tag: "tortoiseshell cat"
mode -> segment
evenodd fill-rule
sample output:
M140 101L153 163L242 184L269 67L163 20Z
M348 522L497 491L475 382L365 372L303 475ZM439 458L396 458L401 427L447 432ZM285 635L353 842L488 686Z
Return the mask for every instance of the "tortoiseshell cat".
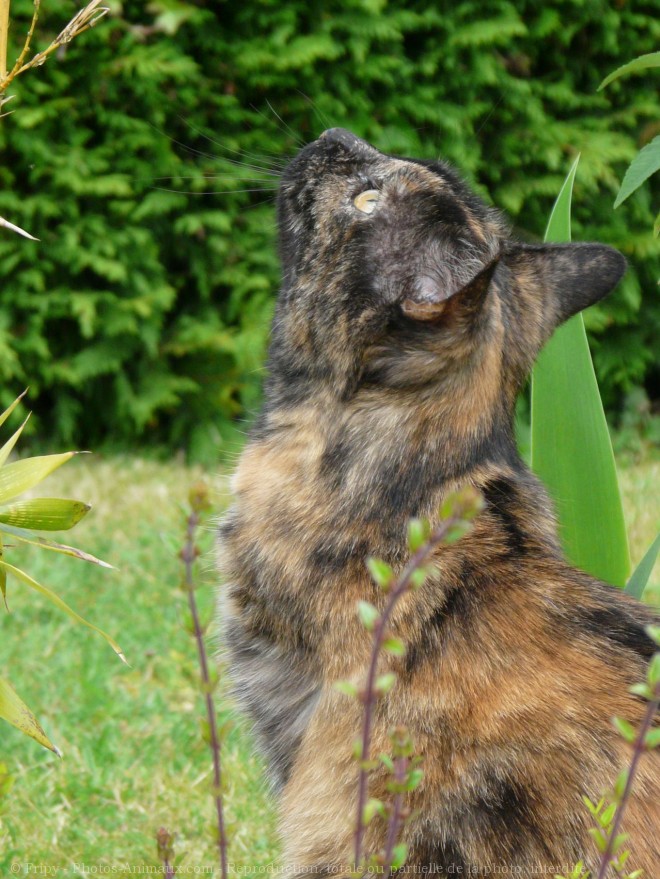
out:
M401 603L393 629L407 644L406 658L388 658L399 678L395 687L377 706L373 754L388 750L387 730L400 723L408 726L423 760L424 780L410 798L417 815L407 827L408 865L445 875L552 874L584 856L592 870L597 859L581 794L597 800L629 759L629 749L610 724L615 714L638 724L645 705L627 689L642 678L654 646L643 630L655 617L647 608L567 564L562 554L548 496L516 451L513 426L514 401L540 349L559 323L605 296L621 278L626 262L616 250L597 244L530 246L512 240L501 220L444 164L385 156L346 130L331 129L301 151L282 176L278 206L283 280L272 331L265 405L239 463L234 482L236 501L220 531L227 587L223 623L236 690L254 724L279 790L285 864L331 872L351 863L357 768L351 752L360 724L361 706L332 689L338 679L362 681L371 644L355 613L357 600L382 601L363 563L372 554L399 567L406 557L406 522L411 516L434 516L444 496L466 482L480 487L487 504L470 536L437 552L437 575ZM631 836L630 869L643 867L651 879L660 865L660 753L645 755L625 825ZM367 837L369 851L383 847L384 825L373 822ZM370 794L387 798L384 775L373 773Z

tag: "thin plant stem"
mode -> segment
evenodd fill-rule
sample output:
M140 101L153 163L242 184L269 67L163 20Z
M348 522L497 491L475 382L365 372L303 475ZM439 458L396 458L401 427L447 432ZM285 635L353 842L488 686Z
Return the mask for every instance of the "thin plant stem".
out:
M7 75L7 56L10 0L0 0L0 82L4 81Z
M655 688L653 694L654 698L649 702L636 738L633 744L633 754L628 771L626 782L607 841L606 848L602 855L596 879L606 879L607 873L612 865L614 843L619 833L626 807L630 799L634 779L642 756L646 750L645 742L647 734L653 726L654 719L660 707L660 683Z
M221 872L222 879L228 879L227 841L222 794L222 779L220 745L207 658L202 627L200 621L195 594L195 586L193 574L194 563L197 557L197 549L195 543L195 535L200 522L200 514L193 509L187 520L186 538L181 556L185 569L185 586L192 618L194 635L196 641L206 706L207 718L209 726L209 742L213 759L214 781L213 797L216 811L218 838Z
M392 806L392 810L388 824L388 832L384 856L384 872L388 875L392 876L392 861L395 844L396 845L402 821L403 806L404 794L400 791L395 794ZM404 783L409 761L405 756L398 756L394 762L394 781L399 784Z
M410 586L413 576L428 560L433 551L441 544L453 527L463 520L462 510L447 518L436 527L425 544L420 547L411 557L391 589L385 606L374 628L372 649L363 698L365 708L363 718L361 737L361 761L358 785L358 797L354 852L354 862L357 870L362 862L365 828L363 817L368 793L368 770L364 764L369 760L375 704L377 699L376 684L378 661L392 613L397 603Z
M156 833L156 839L158 854L163 866L164 870L163 874L166 879L174 879L175 872L171 860L174 854L173 844L174 840L174 836L164 827L160 827Z
M92 0L72 18L66 26L47 48L35 54L29 61L25 62L39 15L40 0L34 0L34 11L30 27L22 50L18 59L8 74L6 64L8 18L10 0L0 0L0 97L16 77L34 66L42 65L50 55L59 48L97 24L100 19L108 13L109 8L100 6L101 0Z
M31 22L22 51L21 52L12 69L10 76L12 78L16 76L17 72L21 69L28 52L39 15L40 7L40 0L34 0L34 8ZM4 73L6 74L6 69Z

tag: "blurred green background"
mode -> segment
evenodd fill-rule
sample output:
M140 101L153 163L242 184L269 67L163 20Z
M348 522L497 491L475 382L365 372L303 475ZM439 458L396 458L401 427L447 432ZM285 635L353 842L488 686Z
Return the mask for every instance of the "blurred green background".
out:
M133 667L122 667L106 645L11 581L8 596L12 615L0 614L0 664L66 756L62 762L4 723L0 789L0 874L19 862L24 876L30 864L154 864L155 832L161 824L176 832L177 864L213 864L216 856L210 822L208 753L199 733L200 692L193 644L186 634L179 554L185 522L179 505L203 469L184 465L182 457L211 466L241 443L246 422L258 406L268 328L278 284L274 206L277 173L300 146L330 126L347 126L385 151L453 161L483 196L507 213L518 235L540 239L552 205L576 152L582 153L573 201L573 239L612 243L627 255L632 267L614 295L586 315L594 360L618 448L640 453L621 470L621 483L634 565L658 533L657 505L651 503L660 468L657 454L647 454L659 430L660 242L651 232L659 201L657 182L647 183L615 212L611 206L632 156L660 132L660 97L656 72L625 78L597 94L597 86L612 69L660 46L658 4L575 0L540 2L310 2L178 0L108 2L112 14L12 85L14 114L0 121L0 215L40 238L37 244L0 229L0 412L29 384L29 445L52 452L66 446L114 453L82 459L52 476L49 491L88 499L96 510L76 531L73 542L115 564L119 572L99 572L27 547L17 562L120 641ZM239 721L224 744L232 860L269 865L278 851L275 813L246 729ZM83 0L43 0L34 49L45 48L79 8ZM202 535L201 611L209 621L216 582L210 526ZM32 12L32 0L12 0L11 63L20 49ZM219 706L223 723L233 711L223 684ZM224 509L229 492L220 480L214 509ZM143 460L152 451L168 452L167 464ZM657 574L646 594L655 605L660 599ZM2 792L5 771L15 784L9 797Z
M190 459L210 463L239 442L245 419L258 404L268 326L278 282L273 192L283 162L327 126L346 126L387 152L452 160L483 195L507 213L519 235L541 237L552 202L577 150L582 153L574 200L574 240L601 240L622 249L632 266L616 293L586 315L595 363L610 420L628 436L660 433L651 413L660 393L658 364L660 242L651 235L658 184L648 183L615 212L611 207L623 173L636 151L660 132L660 98L653 72L623 79L597 94L597 85L613 68L660 45L658 4L584 0L385 3L380 0L329 2L192 2L110 2L111 16L15 82L14 115L3 120L0 132L0 214L41 239L35 244L4 232L0 241L0 405L5 406L27 384L35 416L29 428L52 450L56 446L182 449ZM78 2L44 3L34 46L44 48L78 8ZM18 52L32 12L31 0L13 0L12 47Z

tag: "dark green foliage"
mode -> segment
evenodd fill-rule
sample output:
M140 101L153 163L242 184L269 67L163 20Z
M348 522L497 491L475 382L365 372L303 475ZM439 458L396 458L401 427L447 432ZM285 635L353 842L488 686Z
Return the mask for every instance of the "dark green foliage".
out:
M660 25L654 4L612 4L595 0L539 2L386 3L375 0L313 3L134 1L68 46L66 53L16 81L14 115L1 121L0 214L42 239L38 245L1 232L0 385L8 400L27 382L47 440L97 446L105 442L165 444L207 458L233 442L240 418L256 406L265 341L277 277L271 177L248 166L278 163L329 125L347 126L382 149L417 156L443 156L457 165L531 236L541 236L550 208L576 150L583 152L574 198L574 238L609 241L627 254L635 267L613 298L586 314L606 404L616 406L623 392L644 381L653 393L650 366L660 322L656 285L660 247L652 235L651 182L613 213L612 204L623 172L636 152L660 130L660 99L643 76L630 77L596 93L603 76L629 58L658 48ZM78 6L68 2L46 3L37 45L41 49ZM31 2L14 0L14 46L27 28Z

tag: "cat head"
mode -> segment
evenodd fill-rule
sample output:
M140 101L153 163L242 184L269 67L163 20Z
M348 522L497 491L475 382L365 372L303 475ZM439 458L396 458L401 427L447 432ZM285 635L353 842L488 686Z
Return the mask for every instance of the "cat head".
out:
M387 156L344 129L331 129L300 151L284 172L277 201L283 280L273 328L270 369L292 393L305 394L304 388L319 382L348 397L362 386L408 388L437 384L456 385L488 358L502 370L513 399L545 341L561 322L610 293L625 270L625 260L616 250L600 244L527 245L512 239L502 217L476 196L447 164Z

